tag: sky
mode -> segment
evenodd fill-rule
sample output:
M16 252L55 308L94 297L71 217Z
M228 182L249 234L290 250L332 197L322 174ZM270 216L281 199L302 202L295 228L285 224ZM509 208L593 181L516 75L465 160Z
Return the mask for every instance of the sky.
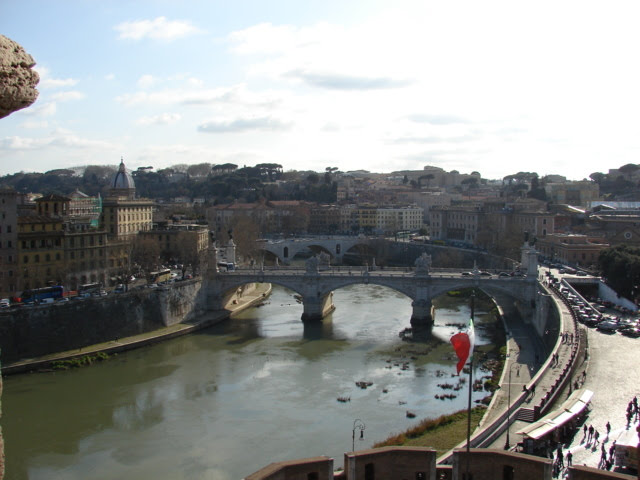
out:
M241 167L276 162L286 170L324 171L326 167L387 172L435 166L464 173L479 171L483 178L496 179L521 171L563 175L576 180L629 163L640 163L640 28L640 3L636 1L525 1L232 0L131 0L0 0L0 32L24 47L34 57L40 77L38 100L30 107L0 120L0 175L93 165L117 165L122 157L128 169L151 166L156 170L178 164L233 163Z

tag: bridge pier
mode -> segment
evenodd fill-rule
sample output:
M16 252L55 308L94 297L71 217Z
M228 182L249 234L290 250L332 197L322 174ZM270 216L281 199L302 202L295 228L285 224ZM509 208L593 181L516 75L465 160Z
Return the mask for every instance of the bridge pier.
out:
M323 296L303 296L303 313L301 318L303 322L320 322L322 319L335 310L335 306L333 303L333 292L330 292Z
M433 306L430 299L419 299L412 302L412 306L413 310L410 322L412 329L414 338L429 337L434 323L433 314Z

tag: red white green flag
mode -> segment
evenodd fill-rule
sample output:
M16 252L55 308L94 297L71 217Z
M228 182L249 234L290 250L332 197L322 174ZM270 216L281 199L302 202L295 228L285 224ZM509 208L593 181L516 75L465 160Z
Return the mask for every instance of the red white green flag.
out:
M475 340L475 336L473 319L470 319L468 327L466 331L457 333L450 338L450 341L454 349L459 360L457 364L457 373L459 375L468 359L472 358Z

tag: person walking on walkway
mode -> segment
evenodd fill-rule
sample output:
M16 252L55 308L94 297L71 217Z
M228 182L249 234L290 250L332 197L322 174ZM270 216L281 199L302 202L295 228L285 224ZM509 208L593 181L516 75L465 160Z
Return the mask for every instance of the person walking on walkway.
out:
M611 426L609 422L609 420L606 424L606 427L607 437L608 439L611 430Z
M590 442L592 438L594 433L594 429L593 425L590 425L588 431L589 433L587 441L588 443Z
M606 450L605 449L604 445L602 445L601 450L601 455L599 463L598 468L605 468L607 460Z
M613 461L615 450L616 440L615 439L609 449L609 458L612 463Z
M572 465L572 460L573 456L571 451L568 451L566 455L567 463L567 467L573 466Z
M595 430L595 434L594 439L595 437L594 445L597 445L599 442L599 431Z

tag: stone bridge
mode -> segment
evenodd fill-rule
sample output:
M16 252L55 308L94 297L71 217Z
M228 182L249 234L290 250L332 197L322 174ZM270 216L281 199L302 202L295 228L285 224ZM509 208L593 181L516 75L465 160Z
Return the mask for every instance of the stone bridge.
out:
M497 292L505 293L518 300L525 309L530 311L535 308L538 288L536 275L509 277L483 275L479 272L465 272L453 270L441 269L422 272L418 269L388 268L373 271L367 268L331 267L324 270L313 271L297 268L281 268L264 269L241 269L231 272L217 274L208 290L210 307L214 309L223 308L225 294L232 292L249 283L269 283L285 287L299 294L303 305L302 321L319 321L335 309L333 302L333 291L354 284L371 284L385 286L404 294L412 300L412 312L411 323L413 328L429 327L433 324L432 311L432 299L449 291L464 288L473 287L481 289L489 294Z
M320 236L322 237L300 238L272 241L259 241L258 248L276 256L281 264L288 265L293 257L297 254L312 247L316 248L323 251L328 254L334 259L341 263L344 254L357 245L368 245L369 241L368 237L352 236Z

